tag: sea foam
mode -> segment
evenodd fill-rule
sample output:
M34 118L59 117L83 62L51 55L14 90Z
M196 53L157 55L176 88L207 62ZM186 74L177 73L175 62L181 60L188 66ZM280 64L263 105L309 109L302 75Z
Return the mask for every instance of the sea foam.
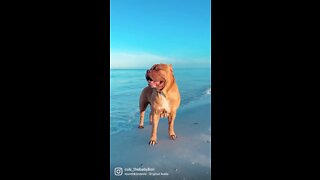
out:
M211 95L211 87L205 91L205 94L210 95Z

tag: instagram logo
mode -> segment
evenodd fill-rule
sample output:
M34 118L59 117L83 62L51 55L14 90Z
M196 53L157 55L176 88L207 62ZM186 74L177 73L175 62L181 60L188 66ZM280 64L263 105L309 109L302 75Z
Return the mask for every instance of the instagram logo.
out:
M114 174L117 176L121 176L123 173L123 169L120 167L116 167L114 170Z

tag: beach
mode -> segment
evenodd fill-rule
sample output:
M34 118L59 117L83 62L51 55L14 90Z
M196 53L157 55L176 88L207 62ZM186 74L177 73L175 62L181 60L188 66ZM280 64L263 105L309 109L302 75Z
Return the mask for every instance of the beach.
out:
M181 103L178 109L174 127L177 138L176 140L170 140L168 133L168 122L167 118L160 119L157 134L157 140L158 144L152 146L148 144L150 139L151 131L151 126L148 119L150 111L150 107L147 108L144 122L144 129L138 129L139 121L139 97L143 88L147 86L147 82L145 78L146 69L119 69L110 71L111 78L110 91L111 102L110 115L110 175L111 179L169 179L182 180L199 179L203 180L210 179L211 173L211 92L210 69L174 69L174 75L179 88L181 99Z
M171 140L168 135L168 121L164 117L160 120L158 128L158 144L152 146L148 144L151 132L151 125L146 121L144 130L136 128L128 131L121 132L110 137L110 157L111 161L110 168L110 175L111 179L174 179L179 180L200 179L202 180L211 179L211 103L205 104L191 105L178 110L175 122L175 131L177 136L177 140ZM138 127L138 118L135 125Z

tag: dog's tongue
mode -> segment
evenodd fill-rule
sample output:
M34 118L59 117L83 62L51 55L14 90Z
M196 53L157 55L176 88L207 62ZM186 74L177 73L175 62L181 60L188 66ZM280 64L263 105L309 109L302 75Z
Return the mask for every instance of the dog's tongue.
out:
M154 88L161 83L159 82L161 81L148 81L148 82L150 86L150 87Z

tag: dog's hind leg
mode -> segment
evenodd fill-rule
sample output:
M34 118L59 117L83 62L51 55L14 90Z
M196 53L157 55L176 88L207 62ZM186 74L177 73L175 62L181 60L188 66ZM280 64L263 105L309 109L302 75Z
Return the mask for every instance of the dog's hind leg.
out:
M150 112L149 117L149 122L151 126L153 121L152 119L154 118L152 116L152 112Z

